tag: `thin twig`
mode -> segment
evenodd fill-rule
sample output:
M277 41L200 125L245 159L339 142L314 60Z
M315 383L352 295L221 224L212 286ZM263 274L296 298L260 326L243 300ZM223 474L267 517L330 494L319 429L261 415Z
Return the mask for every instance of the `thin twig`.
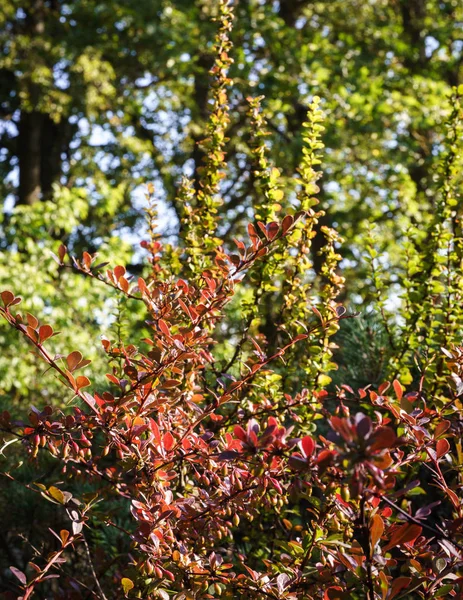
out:
M99 593L102 600L108 600L103 591L95 570L91 556L90 550L85 536L82 530L81 534L83 542L86 552L91 572L95 583Z

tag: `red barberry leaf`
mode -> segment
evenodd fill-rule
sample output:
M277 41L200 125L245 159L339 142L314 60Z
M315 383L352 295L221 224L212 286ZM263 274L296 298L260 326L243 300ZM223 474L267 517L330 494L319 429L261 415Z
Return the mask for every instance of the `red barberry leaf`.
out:
M49 325L42 325L39 329L39 342L42 343L53 335L53 330L51 326Z
M170 432L166 432L163 437L163 446L166 451L170 451L174 446L175 441L174 438Z
M73 351L67 356L66 360L68 368L71 372L75 370L82 360L82 354L78 351Z
M447 439L443 438L443 439L438 440L436 446L436 452L437 458L439 458L447 454L450 449L450 445Z
M79 390L85 387L88 387L91 383L89 379L85 376L81 376L83 375L76 377L76 386Z
M306 458L310 458L312 455L315 449L315 441L309 436L305 436L300 442L300 446L302 450L303 454Z
M402 386L398 380L394 380L393 383L394 390L399 401L402 399L403 395L403 390Z
M125 275L126 271L125 267L121 266L116 266L114 269L114 275L116 279L117 280L118 280Z
M13 293L7 290L6 290L1 293L1 297L4 305L6 308L11 305L12 302L14 301L15 297Z

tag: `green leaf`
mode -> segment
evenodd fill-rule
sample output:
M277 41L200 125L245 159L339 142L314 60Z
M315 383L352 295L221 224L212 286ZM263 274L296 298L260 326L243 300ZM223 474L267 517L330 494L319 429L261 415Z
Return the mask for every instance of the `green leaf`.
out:
M321 374L318 378L318 385L321 387L325 387L329 385L331 383L332 379L331 377L325 374Z
M447 593L453 590L455 586L453 585L455 584L447 584L443 586L436 592L435 591L434 597L442 597L447 595Z

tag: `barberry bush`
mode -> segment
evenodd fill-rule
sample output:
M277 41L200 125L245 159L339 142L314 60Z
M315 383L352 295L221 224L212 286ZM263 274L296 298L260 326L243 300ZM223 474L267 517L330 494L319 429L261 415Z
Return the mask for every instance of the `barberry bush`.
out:
M331 382L339 328L356 320L339 302L344 282L339 270L339 235L326 227L320 279L315 277L309 255L315 226L323 214L316 199L323 129L319 98L313 98L304 128L304 150L298 178L289 190L279 185L280 170L269 161L260 98L250 98L248 118L252 131L253 171L262 199L250 217L247 238L236 240L234 250L222 244L219 211L226 166L231 13L227 2L222 2L212 72L209 132L201 147L205 158L198 186L185 177L179 188L177 202L185 208L178 243L162 244L156 228L155 189L147 186L148 238L142 242L149 268L137 279L124 266L101 264L95 253L71 258L62 244L55 257L61 268L70 267L144 316L135 333L102 339L108 365L105 384L94 385L86 375L88 348L63 348L46 318L21 311L21 299L8 289L1 293L0 316L21 335L62 385L62 396L24 414L1 413L3 484L12 504L22 488L38 507L47 502L54 506L54 525L41 531L48 539L46 553L31 545L28 561L22 565L6 533L0 536L11 563L8 573L1 573L6 598L113 598L174 599L213 598L334 600L463 597L462 410L463 348L458 345L461 284L461 229L458 205L458 135L461 119L459 91L455 89L447 149L443 149L442 192L431 243L421 252L419 238L410 251L409 279L403 282L402 318L394 321L386 309L387 291L377 267L372 237L370 259L375 303L389 343L385 382L356 388ZM409 366L420 353L427 358L426 368Z

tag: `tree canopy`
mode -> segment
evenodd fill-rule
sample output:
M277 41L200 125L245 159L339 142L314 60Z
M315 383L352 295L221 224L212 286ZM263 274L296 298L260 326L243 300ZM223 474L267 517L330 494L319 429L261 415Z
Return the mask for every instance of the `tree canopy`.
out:
M107 2L43 0L0 0L0 193L4 202L0 222L0 412L2 489L0 503L0 591L21 598L212 598L377 598L436 597L461 593L461 444L463 244L461 191L463 159L463 6L456 0L280 0ZM17 509L11 529L11 497Z
M143 223L143 185L152 180L161 204L161 232L176 236L183 207L176 201L181 175L198 173L204 155L198 141L205 137L208 108L208 81L217 2L35 2L2 2L1 17L0 90L2 195L6 204L1 222L2 280L7 286L14 263L34 265L19 291L28 298L30 277L34 278L34 298L53 306L57 281L52 273L46 282L35 265L50 259L47 250L62 242L75 251L99 251L103 258L116 248L127 252L120 257L132 264L133 273L140 273L139 254L129 251ZM342 250L346 300L367 307L375 294L364 261L371 234L392 286L404 277L405 241L411 230L426 230L436 210L436 171L449 108L449 88L462 80L462 8L457 1L267 2L254 1L237 2L232 40L234 49L230 75L234 82L230 98L230 121L227 127L227 184L222 191L220 238L227 242L240 233L251 214L258 214L261 192L253 168L253 146L246 97L263 95L270 159L278 164L280 185L288 192L279 201L285 209L301 154L301 127L313 94L320 95L326 115L324 177L318 197L326 214L321 217L311 251L315 271L320 276L320 251L325 241L320 226L334 226L345 240ZM60 304L64 320L80 313L77 301L85 302L86 293L75 283L76 298ZM1 370L5 374L13 357L6 357ZM95 296L90 303L106 310ZM5 375L11 390L13 375Z

